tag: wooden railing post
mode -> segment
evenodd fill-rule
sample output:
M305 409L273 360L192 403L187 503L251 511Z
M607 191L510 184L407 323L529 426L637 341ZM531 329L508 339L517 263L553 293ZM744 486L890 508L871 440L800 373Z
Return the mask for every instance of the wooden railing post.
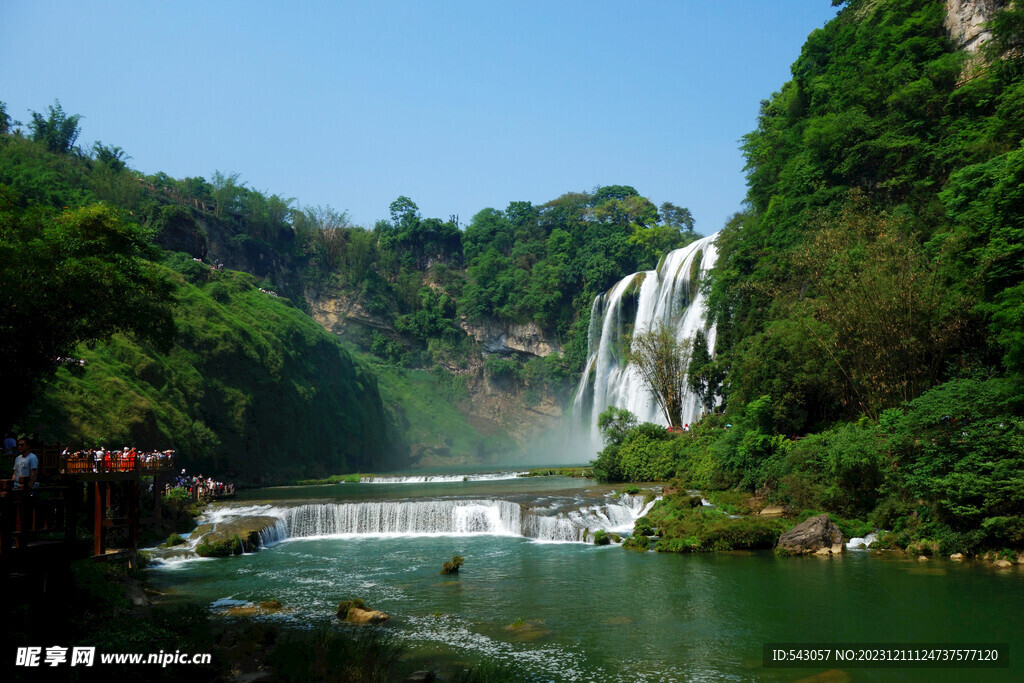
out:
M93 527L94 534L93 549L93 555L98 556L103 554L103 528L104 514L103 501L104 497L100 485L100 481L94 482L94 494Z

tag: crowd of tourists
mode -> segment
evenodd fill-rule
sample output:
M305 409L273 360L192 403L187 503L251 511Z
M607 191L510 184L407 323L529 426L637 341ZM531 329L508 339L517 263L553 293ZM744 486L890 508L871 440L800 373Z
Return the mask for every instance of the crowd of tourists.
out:
M205 477L201 474L189 476L183 468L178 476L165 486L164 494L175 488L184 488L199 499L232 496L235 492L235 487L233 483L227 483L215 480L209 477Z
M120 450L109 450L103 447L73 451L66 447L61 454L61 469L67 473L84 472L100 472L162 469L173 465L175 451L170 449L162 451L157 450L149 451L141 450L135 447L125 446Z

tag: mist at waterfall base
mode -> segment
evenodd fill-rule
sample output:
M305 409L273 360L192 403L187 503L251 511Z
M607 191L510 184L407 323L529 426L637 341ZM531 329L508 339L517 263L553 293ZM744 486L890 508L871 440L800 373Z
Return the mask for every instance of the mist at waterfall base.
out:
M439 663L512 662L529 680L620 681L673 680L792 680L817 672L762 669L761 650L765 642L1008 642L1012 651L1024 643L1024 624L1016 615L1024 593L1021 575L939 560L923 565L915 559L853 550L840 558L780 558L768 551L689 555L634 552L584 541L596 528L627 529L650 503L645 491L634 497L581 478L526 478L343 484L242 491L234 502L212 508L206 521L216 524L243 516L271 517L279 521L265 532L263 550L238 557L171 561L148 572L152 585L166 595L197 601L223 620L227 607L279 600L287 609L261 618L301 627L333 622L338 601L359 598L392 617L384 627L404 648L410 667L427 668ZM964 679L965 670L850 670L850 678L917 680ZM440 575L441 564L456 553L466 560L457 576ZM1021 675L1015 658L1006 674Z
M663 323L673 330L678 341L693 340L698 330L704 331L709 349L713 354L717 331L705 323L706 312L705 297L699 285L703 277L716 263L715 233L667 254L656 269L631 274L622 278L606 293L595 298L591 308L586 361L562 426L536 435L522 451L503 460L502 465L535 467L588 465L603 447L597 424L599 414L610 406L628 409L640 421L669 426L663 411L635 369L625 363L623 350L631 334L652 329ZM689 390L683 400L682 423L692 423L700 417L702 410L699 396Z

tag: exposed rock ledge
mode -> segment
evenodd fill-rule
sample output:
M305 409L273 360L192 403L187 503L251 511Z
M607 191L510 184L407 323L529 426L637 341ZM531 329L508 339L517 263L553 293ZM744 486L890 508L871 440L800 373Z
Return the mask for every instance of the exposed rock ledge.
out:
M944 24L953 41L969 52L976 52L991 36L990 32L983 25L990 20L995 12L1007 5L1007 0L946 0L946 16Z
M462 319L459 326L479 343L485 353L509 354L515 352L530 354L541 357L560 352L561 348L555 341L548 339L539 326L532 322L517 324L502 323L497 321L480 324L471 323Z
M275 527L278 522L277 518L266 516L247 516L221 522L216 525L205 524L200 526L193 532L192 537L201 539L199 544L217 544L230 542L236 535L241 542L244 552L249 552L258 549L260 542L260 536L263 531Z

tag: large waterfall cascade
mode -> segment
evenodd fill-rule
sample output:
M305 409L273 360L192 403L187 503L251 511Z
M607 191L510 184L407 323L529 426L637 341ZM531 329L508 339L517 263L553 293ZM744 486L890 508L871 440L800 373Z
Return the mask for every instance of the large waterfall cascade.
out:
M700 277L714 266L717 256L716 233L669 253L657 269L628 275L621 280L606 293L597 297L592 306L588 339L588 357L575 396L573 413L587 429L589 437L596 443L600 440L597 429L597 416L609 406L628 409L640 420L668 426L662 411L635 369L625 364L623 346L632 331L643 332L663 322L675 331L678 340L693 339L698 331L704 328L709 349L713 353L716 337L715 327L705 329L705 301L698 285ZM699 398L695 393L685 397L682 419L684 423L694 422L702 413Z
M319 537L343 537L471 536L475 535L516 536L549 542L587 542L597 530L630 533L636 520L648 512L657 498L623 493L618 496L607 496L601 501L554 504L550 507L538 507L500 499L465 499L403 500L305 504L290 506L259 505L222 507L208 513L202 521L215 525L242 517L267 517L277 520L260 533L262 545L270 545L287 539Z

